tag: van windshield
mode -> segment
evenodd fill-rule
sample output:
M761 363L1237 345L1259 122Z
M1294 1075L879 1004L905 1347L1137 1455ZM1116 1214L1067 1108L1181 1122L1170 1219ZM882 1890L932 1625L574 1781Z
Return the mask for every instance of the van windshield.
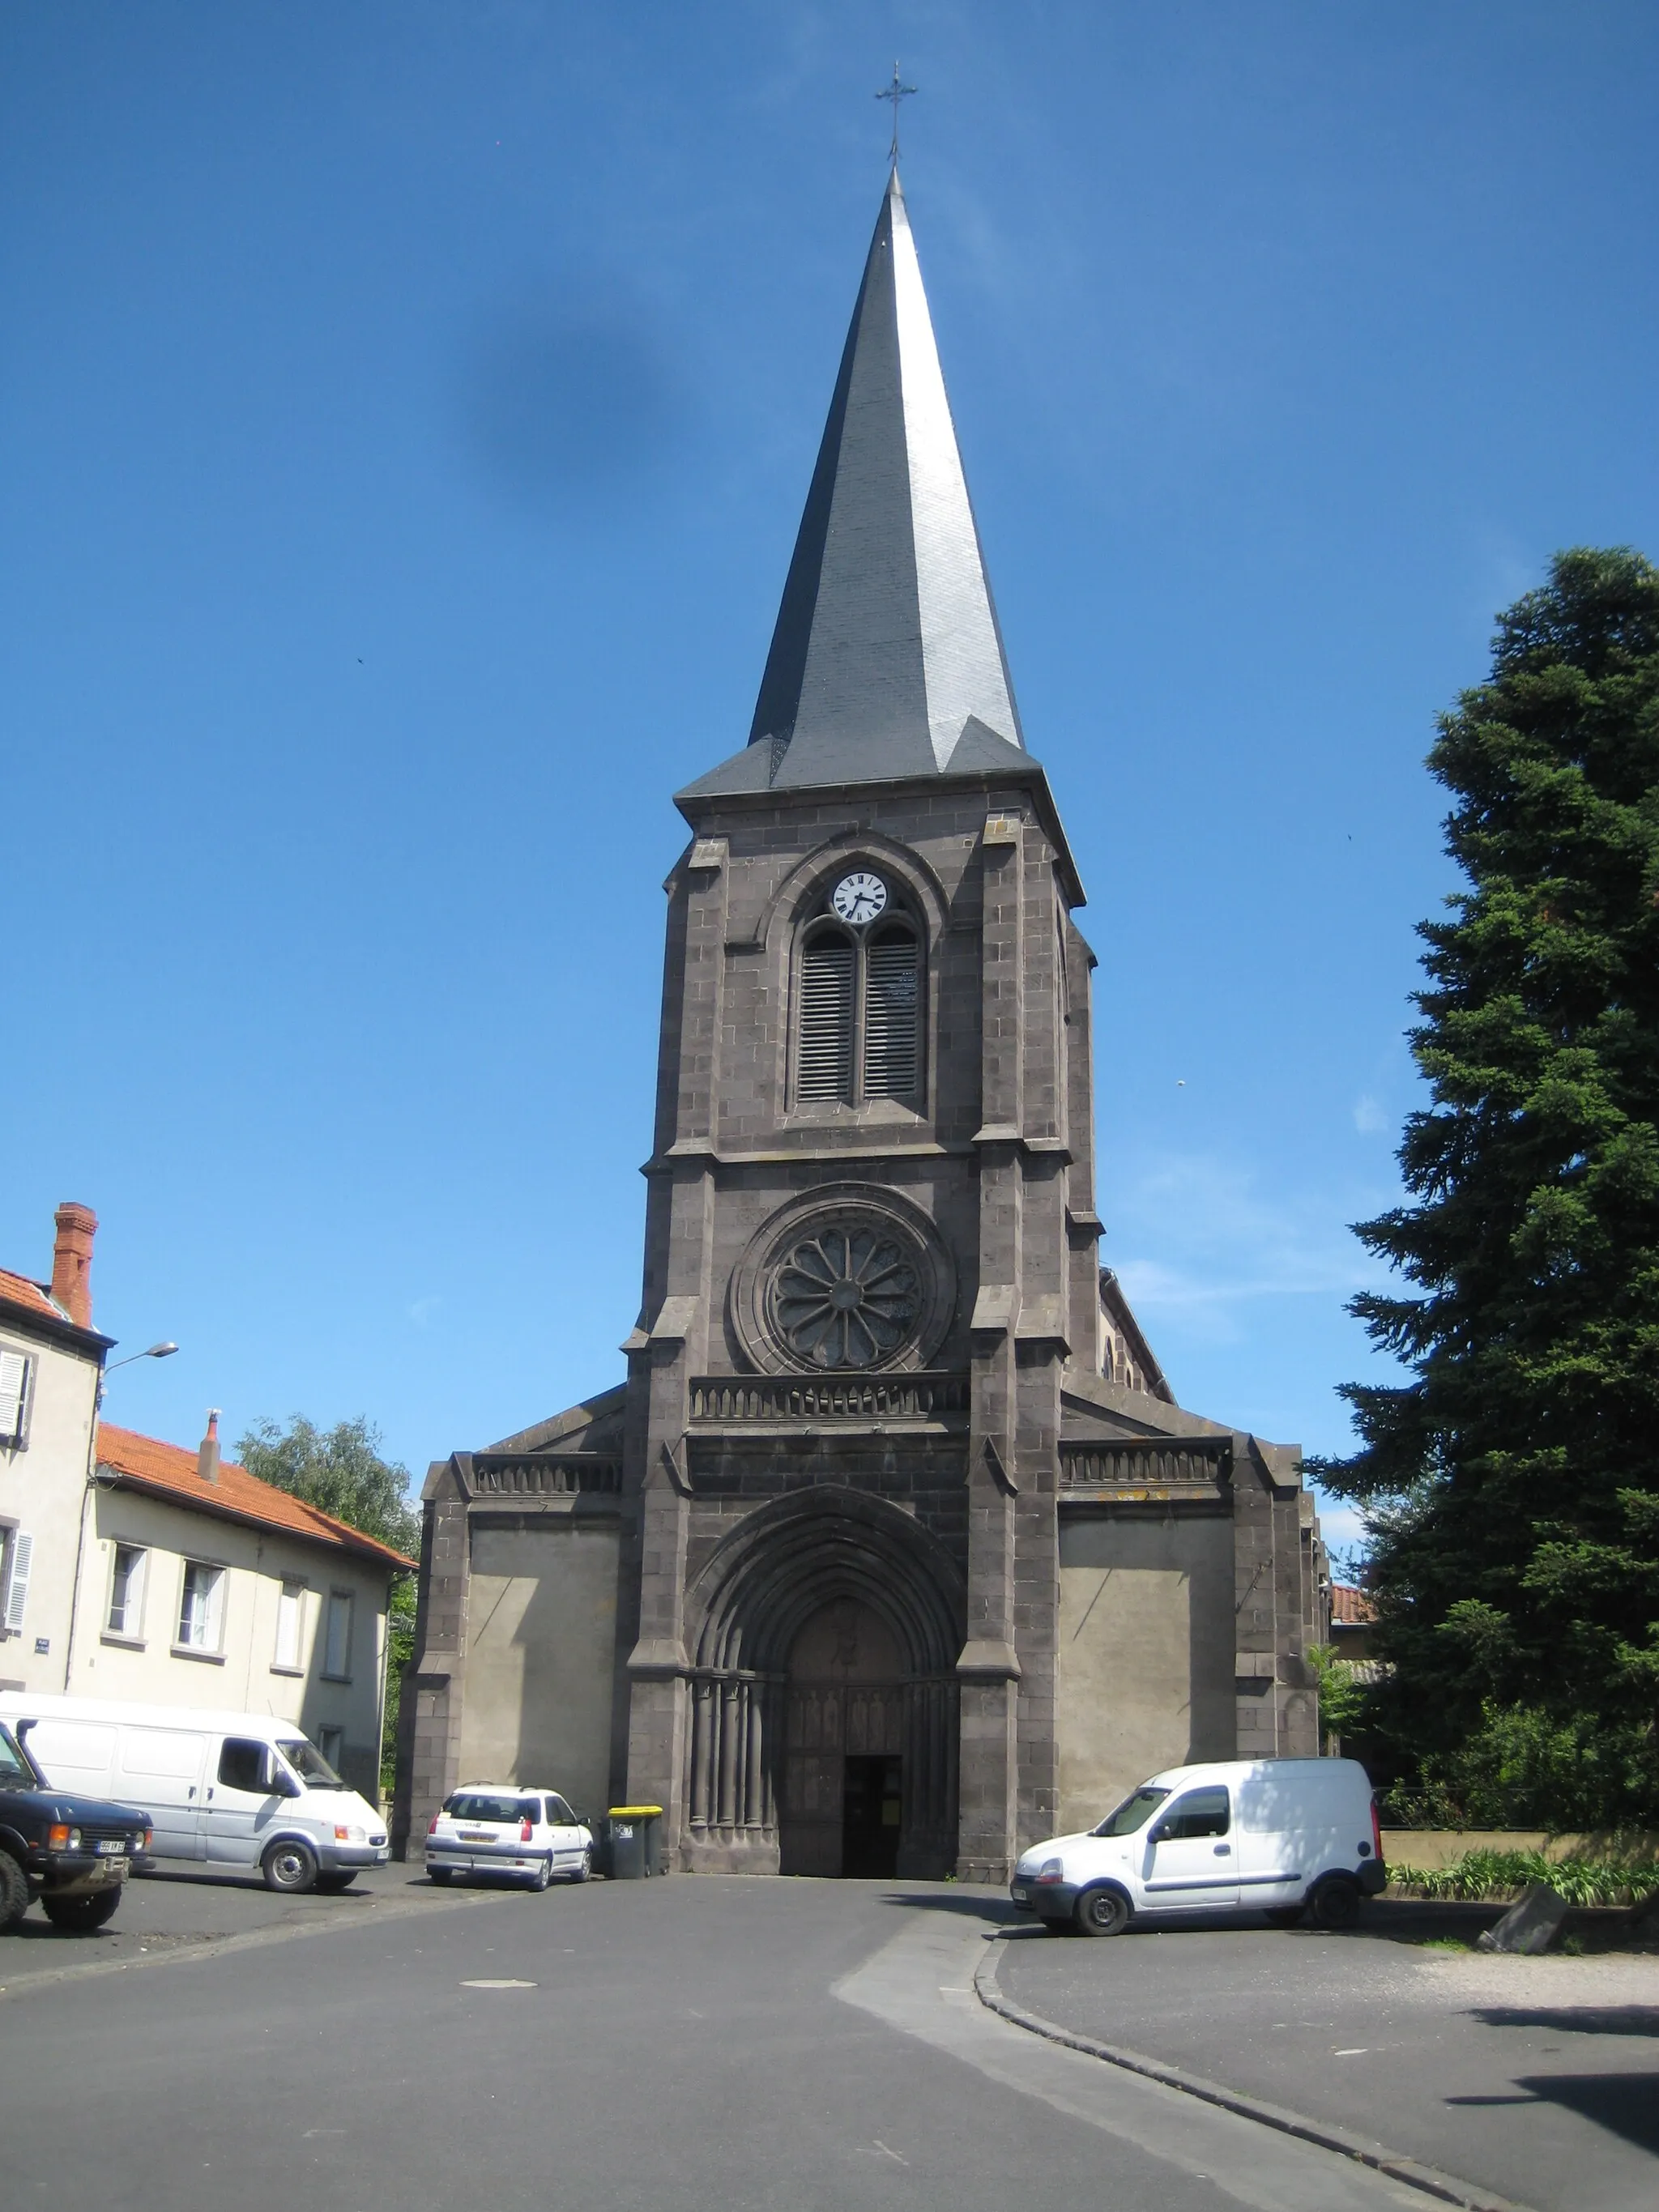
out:
M322 1790L341 1790L346 1787L342 1778L313 1745L305 1739L280 1740L277 1747L307 1787Z
M1121 1803L1091 1833L1102 1837L1122 1837L1136 1832L1143 1827L1153 1812L1170 1794L1166 1789L1144 1785Z

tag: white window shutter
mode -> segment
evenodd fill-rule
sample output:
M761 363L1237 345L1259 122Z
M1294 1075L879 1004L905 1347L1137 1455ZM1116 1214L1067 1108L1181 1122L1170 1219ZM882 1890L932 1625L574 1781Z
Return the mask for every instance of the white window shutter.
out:
M10 1573L6 1602L5 1626L9 1633L17 1633L22 1630L29 1583L33 1538L31 1534L20 1529L14 1533L11 1548Z
M0 1348L0 1445L21 1442L30 1364L27 1355Z

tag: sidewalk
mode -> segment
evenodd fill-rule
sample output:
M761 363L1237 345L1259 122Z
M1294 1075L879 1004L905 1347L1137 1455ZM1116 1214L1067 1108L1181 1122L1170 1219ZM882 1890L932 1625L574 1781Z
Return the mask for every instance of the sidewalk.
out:
M1540 2212L1650 2212L1659 2201L1659 1957L1513 1959L1424 1946L1425 1933L1467 1942L1487 1917L1459 1909L1381 1904L1351 1936L1264 1930L1256 1918L1132 1930L1108 1942L1054 1938L1023 1926L1001 1946L999 1986L1014 2002L1045 2021L1358 2134Z

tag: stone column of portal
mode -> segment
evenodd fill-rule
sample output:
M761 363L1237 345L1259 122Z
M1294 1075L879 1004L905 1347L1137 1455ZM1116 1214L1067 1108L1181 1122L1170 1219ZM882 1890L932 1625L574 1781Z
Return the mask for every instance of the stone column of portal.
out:
M672 1048L678 1066L671 1129L660 1117L657 1139L672 1174L653 1186L653 1202L669 1208L662 1257L664 1297L648 1324L648 1396L640 1494L639 1636L627 1664L629 1689L628 1791L629 1802L661 1804L669 1864L678 1865L688 1832L687 1753L689 1658L684 1645L684 1605L690 1490L687 1437L690 1376L707 1358L712 1231L714 1115L718 1089L727 869L724 840L698 840L684 865L683 969L673 1005L665 1008L664 1053Z
M1021 1242L1021 1033L1023 1006L1021 823L1016 814L988 816L981 848L981 1125L977 1135L980 1193L978 1288L972 1319L972 1403L968 1470L969 1533L967 1637L957 1666L960 1689L958 1875L966 1881L1005 1880L1014 1852L1018 1798L1017 1692L1019 1667L1013 1644L1016 1370L1014 1331L1018 1316Z

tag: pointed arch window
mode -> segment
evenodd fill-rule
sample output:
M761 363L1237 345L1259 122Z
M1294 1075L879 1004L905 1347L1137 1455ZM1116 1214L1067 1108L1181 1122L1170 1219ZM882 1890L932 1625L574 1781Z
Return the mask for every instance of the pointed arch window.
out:
M922 936L909 914L890 908L874 926L864 930L823 915L809 921L801 937L798 964L793 1093L799 1103L833 1103L853 1106L879 1099L915 1102L922 1090L921 1017Z

